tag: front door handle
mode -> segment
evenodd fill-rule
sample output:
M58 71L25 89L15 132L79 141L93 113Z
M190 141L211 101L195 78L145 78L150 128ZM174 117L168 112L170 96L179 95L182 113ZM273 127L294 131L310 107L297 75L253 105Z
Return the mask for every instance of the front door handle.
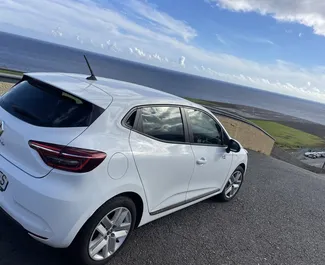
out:
M202 165L207 163L207 160L203 157L199 159L195 162L199 165Z

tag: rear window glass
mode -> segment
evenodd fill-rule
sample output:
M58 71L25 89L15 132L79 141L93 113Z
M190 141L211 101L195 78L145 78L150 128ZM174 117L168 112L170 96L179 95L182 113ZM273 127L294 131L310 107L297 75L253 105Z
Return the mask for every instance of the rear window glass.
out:
M36 126L47 127L87 127L92 123L103 113L104 109L90 103L56 88L40 82L32 80L24 80L16 85L8 92L0 98L0 106L14 116L26 122Z

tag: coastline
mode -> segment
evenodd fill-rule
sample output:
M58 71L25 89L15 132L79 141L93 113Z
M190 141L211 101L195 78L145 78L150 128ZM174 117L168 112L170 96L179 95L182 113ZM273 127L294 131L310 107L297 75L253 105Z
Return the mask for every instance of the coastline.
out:
M197 103L213 107L217 107L228 112L241 116L246 119L251 120L256 120L271 121L279 123L284 125L307 133L315 135L325 140L325 125L320 124L304 119L298 118L293 116L287 115L277 112L263 109L259 108L236 104L208 101L186 98Z
M212 107L216 107L221 110L224 110L228 112L242 117L248 120L252 120L273 121L286 126L305 132L311 134L315 135L325 140L325 125L319 124L314 122L284 114L277 112L254 107L247 106L238 104L227 103L214 101L207 101L198 99L190 98L185 98L200 104ZM0 95L1 95L10 89L16 81L11 82L5 78L1 80L0 77ZM21 75L21 73L17 72L16 73L17 76ZM6 72L12 72L9 70L5 69ZM0 74L3 73L1 68L0 70Z
M216 107L221 110L224 110L228 112L242 117L248 120L252 120L273 121L286 126L311 134L315 135L325 140L325 125L319 124L314 122L284 114L259 108L236 104L220 102L212 101L208 101L190 98L185 98L187 99L203 105L206 105L212 107ZM8 82L9 80L5 79L5 81L0 80L0 95L1 95L10 89L16 81ZM1 68L0 71L1 74Z

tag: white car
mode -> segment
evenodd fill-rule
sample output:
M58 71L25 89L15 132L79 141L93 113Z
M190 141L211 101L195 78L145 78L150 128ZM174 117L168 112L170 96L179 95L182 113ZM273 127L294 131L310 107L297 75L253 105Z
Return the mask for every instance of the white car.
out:
M211 112L201 106L169 94L145 87L120 81L101 78L95 81L89 80L84 75L56 73L28 73L8 92L0 98L0 207L22 226L35 239L56 248L70 247L82 264L105 264L127 241L133 229L213 196L225 201L233 199L241 187L247 167L247 152L238 142L230 138L225 129Z

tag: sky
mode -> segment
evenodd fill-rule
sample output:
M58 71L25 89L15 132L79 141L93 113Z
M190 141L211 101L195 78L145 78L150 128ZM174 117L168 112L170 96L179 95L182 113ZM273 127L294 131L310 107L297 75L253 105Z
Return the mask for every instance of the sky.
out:
M0 30L83 49L166 68L216 79L325 103L325 1L319 0L119 0L0 0Z

